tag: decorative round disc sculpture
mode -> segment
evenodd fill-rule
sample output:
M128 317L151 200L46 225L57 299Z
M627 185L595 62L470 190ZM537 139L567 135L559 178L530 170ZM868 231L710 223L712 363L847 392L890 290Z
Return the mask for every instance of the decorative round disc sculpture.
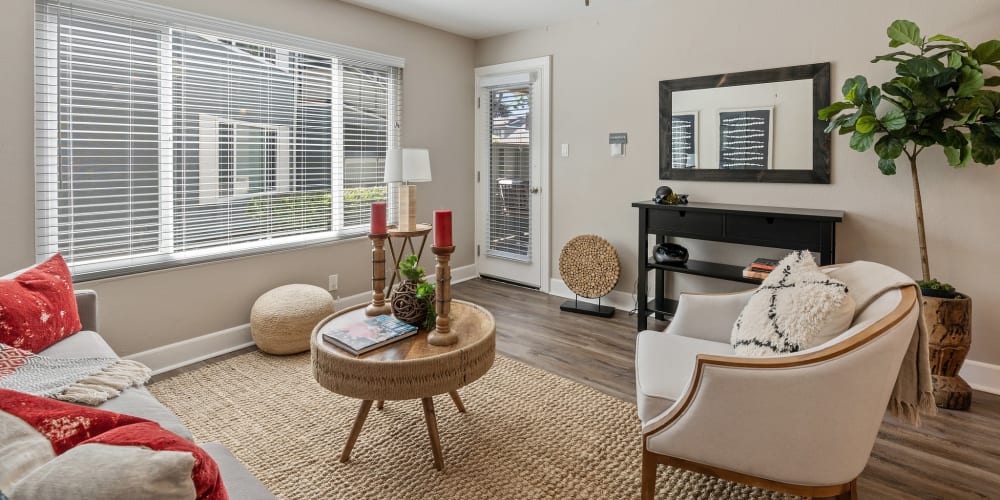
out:
M620 266L616 249L608 242L597 235L581 235L570 240L563 248L560 253L559 264L560 275L567 286L577 295L587 298L599 298L611 292L618 281L620 273Z

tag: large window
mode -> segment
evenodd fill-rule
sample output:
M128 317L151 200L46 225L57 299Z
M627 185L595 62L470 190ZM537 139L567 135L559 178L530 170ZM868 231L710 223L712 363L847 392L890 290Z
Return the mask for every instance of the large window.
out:
M388 198L383 176L386 149L398 145L402 61L391 57L125 0L38 0L36 4L36 112L37 257L61 251L77 278L115 275L311 243L362 234L367 230L369 203Z

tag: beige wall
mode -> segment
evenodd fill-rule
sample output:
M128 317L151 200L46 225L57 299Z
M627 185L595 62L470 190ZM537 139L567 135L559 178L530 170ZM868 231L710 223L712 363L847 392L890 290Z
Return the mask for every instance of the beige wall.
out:
M838 260L864 259L884 262L917 277L920 271L908 170L889 178L878 173L874 154L850 151L846 138L833 137L832 185L801 185L662 181L657 178L658 80L831 61L835 93L845 78L861 73L880 83L892 74L889 66L868 64L871 57L889 51L884 29L897 17L911 18L932 34L943 32L978 42L999 37L1000 3L988 0L922 1L844 1L758 0L753 2L640 0L609 14L480 41L476 48L476 66L547 55L553 55L552 150L558 152L560 143L570 143L570 158L552 157L552 270L557 270L558 250L574 235L589 233L601 234L617 247L624 267L618 290L632 292L636 277L636 212L629 203L651 197L657 184L667 184L699 201L842 209L848 214L838 233ZM996 252L1000 245L997 216L1000 211L1000 166L951 170L939 148L921 155L921 173L932 272L974 298L974 336L972 359L1000 364L1000 271L996 271ZM768 251L730 245L690 243L690 249L698 256L738 263ZM680 277L680 289L721 290L745 286L694 277ZM608 132L629 132L628 156L624 159L608 158Z
M452 260L454 267L472 264L473 219L472 200L473 123L472 118L474 41L332 0L159 0L163 5L372 50L405 58L403 98L403 145L430 148L434 182L418 185L418 219L430 222L432 209L453 208L457 251ZM298 282L326 286L327 276L338 272L341 297L364 292L370 285L369 249L367 238L280 253L77 285L100 292L102 332L119 353L125 355L247 323L251 304L260 293L277 285ZM0 141L0 275L33 263L33 4L32 0L5 0L0 25ZM428 254L423 261L425 268L433 269L433 261Z

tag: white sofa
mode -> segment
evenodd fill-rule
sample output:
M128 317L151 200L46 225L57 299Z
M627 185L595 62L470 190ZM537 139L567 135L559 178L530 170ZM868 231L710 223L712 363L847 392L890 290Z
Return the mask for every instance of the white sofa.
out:
M751 358L737 356L729 342L734 323L753 291L718 295L681 295L675 316L666 330L639 332L636 349L637 404L643 432L643 498L653 498L657 464L667 464L757 486L805 496L840 496L854 498L856 479L867 463L903 358L912 337L919 314L918 294L913 286L890 289L857 313L850 328L826 343L791 355Z
M76 290L78 308L83 330L64 339L38 353L43 356L57 357L118 356L98 332L98 304L96 292L88 290ZM174 413L157 400L145 387L133 387L124 390L120 395L98 406L97 408L147 419L158 423L164 428L194 442L193 436ZM205 443L200 445L218 464L223 482L231 499L262 500L270 500L276 497L242 465L229 450L219 443Z

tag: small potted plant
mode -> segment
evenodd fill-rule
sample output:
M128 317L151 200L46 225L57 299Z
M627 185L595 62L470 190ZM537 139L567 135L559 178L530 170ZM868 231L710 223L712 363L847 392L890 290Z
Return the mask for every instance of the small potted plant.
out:
M949 166L960 168L972 161L984 165L993 165L1000 157L1000 93L990 88L1000 85L1000 76L984 77L986 66L1000 67L1000 40L991 40L973 47L959 38L941 34L925 38L916 23L898 19L888 27L889 47L906 49L875 57L872 62L895 62L895 77L879 86L870 85L866 78L860 75L847 79L842 88L844 100L818 111L819 119L831 121L826 131L850 136L850 148L863 152L873 148L878 157L878 167L884 175L895 175L897 158L906 158L911 173L922 276L917 282L924 294L923 317L930 333L931 355L937 405L952 409L967 409L971 401L971 388L957 375L971 344L971 300L950 285L932 278L930 274L917 162L918 156L929 147L942 145Z
M436 311L434 305L435 285L424 280L425 276L423 268L418 265L418 259L416 255L411 255L399 263L399 272L402 277L401 282L392 294L391 305L394 316L400 320L429 331L434 328L436 317Z

